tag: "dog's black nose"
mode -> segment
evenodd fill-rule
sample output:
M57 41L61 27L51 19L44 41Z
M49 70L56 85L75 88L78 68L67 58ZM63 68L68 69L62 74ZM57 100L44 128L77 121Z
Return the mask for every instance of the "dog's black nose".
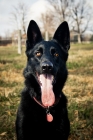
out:
M49 61L44 61L44 63L43 61L41 65L43 72L51 72L52 68L53 68L53 64Z

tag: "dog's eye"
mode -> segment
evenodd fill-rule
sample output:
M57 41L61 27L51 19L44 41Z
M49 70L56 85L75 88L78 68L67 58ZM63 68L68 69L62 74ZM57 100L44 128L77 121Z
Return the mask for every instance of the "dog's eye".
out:
M58 53L54 53L54 56L57 57L60 55Z
M41 52L36 52L36 56L39 57L42 55Z

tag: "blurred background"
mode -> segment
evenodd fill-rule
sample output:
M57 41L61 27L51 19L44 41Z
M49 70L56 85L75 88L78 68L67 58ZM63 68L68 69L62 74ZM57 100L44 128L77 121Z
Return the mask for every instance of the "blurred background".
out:
M78 1L80 0L31 0L25 1L27 0L20 1L22 0L13 1L15 0L10 0L9 2L6 0L0 0L0 45L4 45L10 43L15 43L18 38L18 30L21 30L21 34L22 42L25 42L26 36L27 27L29 23L30 20L32 19L36 21L41 29L42 33L45 38L46 34L49 40L53 35L54 32L58 26L62 21L67 21L69 25L70 29L71 38L71 42L77 42L81 43L82 41L84 42L88 42L93 41L93 14L92 16L93 10L93 1L84 0Z

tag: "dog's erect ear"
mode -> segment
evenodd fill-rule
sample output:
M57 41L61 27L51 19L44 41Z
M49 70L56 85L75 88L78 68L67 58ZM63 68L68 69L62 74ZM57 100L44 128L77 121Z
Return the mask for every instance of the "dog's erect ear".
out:
M55 39L65 50L69 50L70 46L70 34L68 24L65 20L64 22L60 24L60 25L57 29L54 35L53 39Z
M31 49L34 45L42 40L42 36L39 28L37 24L34 20L31 20L28 27L27 32L27 39L30 44L29 48L30 46L30 48L27 49Z

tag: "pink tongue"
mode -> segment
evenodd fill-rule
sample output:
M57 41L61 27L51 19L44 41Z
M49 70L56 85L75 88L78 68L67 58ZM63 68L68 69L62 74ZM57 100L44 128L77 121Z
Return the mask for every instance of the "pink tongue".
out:
M42 93L41 98L42 102L44 106L48 106L48 107L53 105L55 101L55 97L53 91L52 80L53 82L53 76L48 74L47 75L43 74L41 74L40 77L40 82L42 83L41 88Z

